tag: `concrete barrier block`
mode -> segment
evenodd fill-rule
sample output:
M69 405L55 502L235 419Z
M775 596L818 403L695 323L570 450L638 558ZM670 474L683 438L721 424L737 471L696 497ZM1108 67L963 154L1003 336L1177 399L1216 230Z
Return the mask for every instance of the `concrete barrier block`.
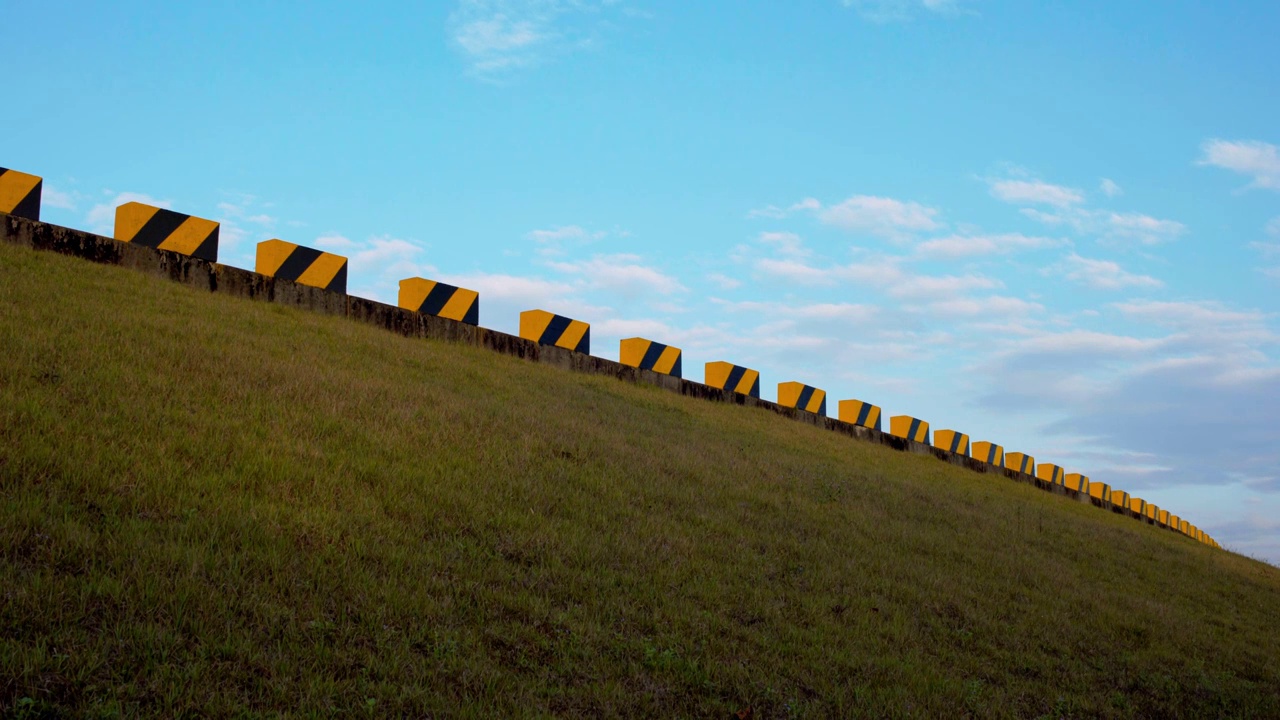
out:
M590 324L543 310L536 309L520 313L520 337L540 344L553 346L585 354L590 353Z
M271 239L257 244L255 271L265 276L292 281L298 284L338 293L346 294L348 258L277 239Z
M419 277L414 277L399 281L398 306L403 309L462 322L471 325L478 325L479 295L477 291L461 288L448 284Z
M1110 501L1113 507L1114 508L1120 508L1125 510L1129 510L1129 503L1130 497L1127 492L1113 488L1110 491L1111 497Z
M1004 451L1002 446L988 441L979 441L972 444L972 457L976 458L996 467L1005 467Z
M965 456L970 456L970 443L968 435L960 432L948 429L941 429L934 432L933 446L954 453Z
M1034 457L1023 453L1015 452L1005 454L1005 467L1012 469L1024 474L1034 476L1036 472L1036 465Z
M7 214L32 220L39 221L42 193L42 177L0 167L0 213Z
M1095 482L1088 484L1088 488L1086 492L1093 498L1102 503L1110 503L1110 487L1105 483Z
M1052 485L1064 486L1065 476L1065 472L1063 468L1054 464L1048 463L1044 463L1036 466L1036 477L1039 479Z
M1168 510L1158 509L1156 519L1157 523L1163 526L1168 527L1170 524L1172 517Z
M826 391L798 382L792 381L778 384L777 398L779 404L785 407L796 408L820 415L826 415Z
M929 423L925 421L909 416L892 416L890 420L890 434L899 437L926 444L930 444L930 436Z
M620 340L620 362L625 365L679 378L682 378L682 353L681 349L638 337Z
M881 430L881 408L875 405L855 399L838 401L838 419L850 424Z
M1188 534L1191 526L1189 522L1181 518L1176 526L1183 534Z
M758 399L759 395L759 372L724 361L715 361L706 363L704 372L705 384L714 388L729 390Z
M217 261L220 224L216 222L136 202L128 202L116 208L114 234L116 240L155 249L171 251L212 262Z
M1092 493L1093 487L1097 483L1091 483L1088 476L1078 473L1067 473L1063 476L1062 485L1067 489L1088 494Z
M1126 507L1132 512L1140 516L1145 517L1147 512L1145 499L1129 496Z

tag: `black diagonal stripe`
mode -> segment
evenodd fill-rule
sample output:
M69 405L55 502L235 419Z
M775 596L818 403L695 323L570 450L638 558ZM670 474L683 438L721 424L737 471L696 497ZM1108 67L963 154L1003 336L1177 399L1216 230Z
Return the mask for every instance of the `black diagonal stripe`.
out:
M347 293L348 263L344 260L338 271L326 287L326 290L343 294Z
M438 316L440 312L447 303L457 291L457 287L441 283L437 283L428 294L418 309L419 312L435 316Z
M276 271L274 277L291 281L296 281L323 253L319 250L302 246L297 246Z
M856 424L863 426L865 426L870 413L871 407L871 403L863 403L857 417Z
M751 397L759 399L759 376L757 375L753 382L753 383L747 394Z
M989 447L988 456L986 461L990 464L996 464L996 446L990 445Z
M908 438L915 441L916 434L920 424L919 420L913 418L911 423L909 427Z
M216 262L217 258L219 234L220 226L215 225L211 232L191 255L192 257L206 260L210 262Z
M43 180L39 180L32 189L14 208L11 212L12 215L38 221L40 212L40 200Z
M817 411L817 414L825 416L827 414L826 407L826 397L824 396Z
M661 355L666 350L666 346L656 342L651 341L639 365L640 369L653 370Z
M10 170L9 169L1 167L0 168L0 177L1 177L6 173Z
M572 322L570 318L557 315L553 315L551 320L539 339L539 344L555 345L562 335Z
M801 388L802 389L798 398L796 407L800 409L807 410L808 404L812 397L814 388L806 385Z
M187 215L164 209L159 209L132 238L122 238L132 243L152 248L156 248L161 244L188 219Z
M677 378L682 378L682 351L678 351L673 367L670 373L673 376Z
M478 309L479 301L477 296L472 302L462 321L464 323L469 324L474 326L478 326Z
M736 391L738 385L746 371L744 367L733 365L724 385L724 389Z
M585 354L589 354L590 340L590 328L588 326L582 337L574 349L577 352Z
M958 452L961 438L961 434L957 432L958 433L953 433L950 451L954 453Z

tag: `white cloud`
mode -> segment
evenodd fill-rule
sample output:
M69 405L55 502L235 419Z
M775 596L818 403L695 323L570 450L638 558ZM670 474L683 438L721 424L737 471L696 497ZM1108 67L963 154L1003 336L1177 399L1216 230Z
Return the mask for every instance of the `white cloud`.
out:
M1185 233L1186 226L1176 221L1159 219L1139 213L1108 213L1106 217L1107 235L1117 238L1133 239L1148 245L1160 244Z
M1266 224L1265 231L1268 235L1275 237L1280 237L1280 216L1273 218Z
M1123 189L1115 182L1108 178L1103 178L1100 183L1099 190L1106 196L1110 198L1118 197L1123 194Z
M76 201L73 195L59 190L47 183L43 184L41 194L41 204L46 207L62 209L73 211L76 209Z
M924 307L923 311L937 316L953 318L972 317L1005 317L1024 316L1045 311L1043 305L1008 296L993 295L983 298L960 297L931 303Z
M669 294L683 292L687 289L673 277L651 267L642 264L639 256L628 254L598 255L585 261L547 263L549 267L564 273L580 275L589 288L606 290L628 296L650 293Z
M101 235L112 236L114 232L115 211L118 206L131 202L137 202L166 209L171 209L172 201L157 199L144 193L123 192L115 195L113 199L108 202L94 205L88 212L85 220L91 232Z
M800 236L791 232L761 232L758 237L759 242L776 248L781 255L793 257L805 257L810 253L803 247Z
M1109 290L1117 290L1129 287L1142 287L1153 288L1163 286L1162 282L1150 276L1133 274L1125 271L1117 262L1084 258L1072 252L1059 266L1047 269L1050 274L1061 274L1068 280L1098 289Z
M556 55L562 55L598 46L601 32L612 25L614 10L620 17L635 18L643 16L630 12L617 0L461 0L449 18L448 27L454 46L467 63L471 74L483 80L500 80L521 69L536 66Z
M1276 190L1280 190L1280 148L1269 143L1255 140L1231 141L1219 139L1211 139L1202 144L1202 156L1196 164L1214 166L1252 177L1251 186Z
M732 290L742 286L742 281L732 278L720 273L711 273L706 276L706 279L713 283L723 290Z
M843 6L852 8L864 19L872 22L881 23L909 21L921 13L928 13L948 15L960 13L960 0L842 0Z
M1110 243L1135 242L1145 245L1156 245L1171 241L1186 233L1187 227L1180 222L1160 219L1140 213L1132 212L1122 213L1073 207L1069 207L1050 212L1029 208L1020 209L1020 213L1036 221L1053 226L1067 226L1082 234L1096 235L1102 240Z
M607 234L602 231L590 232L579 226L571 225L569 226L562 226L547 230L533 230L528 233L528 237L539 242L549 242L561 240L593 240L602 238Z
M987 235L954 235L929 240L916 245L916 254L924 258L945 260L976 256L1007 254L1023 250L1034 250L1061 246L1068 243L1064 240L1044 237L1030 236L1017 233Z
M893 198L859 195L850 197L839 204L818 210L818 217L824 223L850 232L863 233L890 238L899 238L910 232L934 230L941 226L935 218L938 214L937 210L915 202L897 200Z
M989 181L991 195L1002 201L1017 204L1044 204L1062 208L1083 202L1084 196L1079 190L1035 180L1003 179Z
M440 279L451 284L475 290L480 293L482 303L494 302L517 306L522 310L541 308L551 310L571 304L568 300L575 288L569 283L505 274L477 273L443 275Z
M821 203L813 198L805 198L785 208L772 205L768 205L763 208L754 209L748 212L747 219L753 219L758 218L781 219L796 211L807 210L813 211L821 208Z

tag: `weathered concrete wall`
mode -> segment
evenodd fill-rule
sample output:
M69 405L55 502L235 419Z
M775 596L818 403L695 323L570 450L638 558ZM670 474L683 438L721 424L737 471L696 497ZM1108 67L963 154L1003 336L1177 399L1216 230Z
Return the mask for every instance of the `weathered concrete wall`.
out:
M900 451L933 456L942 461L980 473L992 473L1082 502L1090 502L1090 496L1039 480L1034 476L880 431L687 380L556 347L541 345L520 337L452 320L410 311L371 300L315 288L171 252L133 245L98 235L0 213L0 241L70 255L94 262L125 267L211 292L305 309L380 327L404 336L461 343L574 371L613 377L625 381L652 385L690 397L766 409L793 420L803 422L865 442L881 444Z

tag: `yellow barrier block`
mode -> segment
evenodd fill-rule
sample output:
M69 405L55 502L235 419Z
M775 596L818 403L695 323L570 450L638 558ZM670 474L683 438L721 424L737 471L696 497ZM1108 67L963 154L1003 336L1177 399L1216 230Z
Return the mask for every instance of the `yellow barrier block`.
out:
M1169 529L1180 530L1181 521L1179 517L1171 513L1168 517L1166 524Z
M1092 483L1088 477L1080 473L1068 473L1064 475L1062 485L1068 489L1092 495L1096 492L1095 487L1105 487L1105 485L1098 483Z
M1109 485L1102 483L1089 483L1088 493L1093 497L1105 502L1111 502L1111 493Z
M706 362L705 369L705 384L715 388L726 389L759 399L759 372L723 361Z
M948 429L934 431L933 445L935 447L966 456L970 455L970 444L968 435L960 432Z
M1178 526L1177 526L1180 531L1185 534L1189 534L1190 523L1185 520L1181 520Z
M1129 494L1124 491L1111 488L1111 501L1112 505L1125 509L1129 509Z
M1135 497L1129 496L1126 508L1140 515L1146 515L1146 505L1145 500Z
M0 167L0 213L8 214L32 220L39 221L40 217L42 190L42 177Z
M590 353L590 327L587 323L545 311L536 309L522 312L520 316L520 337L545 345L550 345L586 354Z
M930 440L929 423L925 421L909 416L892 416L890 420L890 434L918 442L929 444Z
M826 391L798 382L792 381L778 384L778 404L788 407L801 409L821 415L826 415Z
M972 444L972 456L977 459L981 460L997 467L1004 467L1004 452L1002 446L986 441L979 441Z
M257 244L255 271L262 275L291 281L304 285L346 294L348 258L277 239L271 239Z
M1065 478L1065 472L1063 468L1054 464L1047 463L1037 465L1036 470L1036 477L1041 480L1056 485L1063 485Z
M1026 454L1015 452L1005 454L1005 467L1016 470L1021 473L1029 475L1034 475L1036 465L1034 457Z
M128 202L116 208L114 231L114 238L120 241L157 249L175 252L216 263L217 257L220 226L217 222L135 202Z
M1159 507L1149 503L1144 503L1144 515L1154 522L1159 522L1160 512Z
M638 337L620 340L620 360L622 364L679 378L682 377L682 353L681 349Z
M1168 510L1158 509L1156 519L1159 524L1167 526L1170 524L1171 515Z
M865 427L881 430L881 407L855 399L838 401L838 419L844 422Z
M457 321L472 325L478 325L478 292L419 277L414 277L399 281L398 306L404 309Z

